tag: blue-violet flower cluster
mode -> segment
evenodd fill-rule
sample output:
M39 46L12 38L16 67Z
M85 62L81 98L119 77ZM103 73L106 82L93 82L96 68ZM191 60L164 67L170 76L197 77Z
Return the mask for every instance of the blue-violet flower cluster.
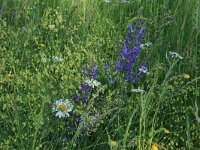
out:
M139 70L141 71L138 73L137 73L133 70L133 66L136 61L137 58L139 54L141 46L142 36L144 36L145 32L145 28L143 26L138 33L136 31L138 30L134 30L131 24L130 26L129 24L128 29L128 36L125 38L124 45L122 48L120 55L120 57L119 61L116 62L116 68L115 66L116 73L124 72L124 80L126 80L128 82L132 82L136 83L138 78L144 73L146 73L145 69L146 70L147 70L144 64L141 68L143 68L144 71Z

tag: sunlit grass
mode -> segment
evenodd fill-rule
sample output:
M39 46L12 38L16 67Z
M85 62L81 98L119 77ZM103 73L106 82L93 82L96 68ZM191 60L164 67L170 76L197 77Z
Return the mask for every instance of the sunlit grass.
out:
M199 45L200 9L198 0L153 0L149 1L133 0L123 3L117 0L107 3L102 0L58 0L54 1L48 0L0 0L0 83L0 144L0 149L131 149L163 149L196 149L200 147L199 104L199 72L200 50ZM105 64L115 64L121 51L128 29L128 25L133 25L136 21L146 28L142 43L153 43L148 46L143 46L139 55L139 60L134 67L138 69L143 62L147 63L148 73L136 84L128 84L118 75L119 84L112 85L104 71ZM82 104L73 103L73 93L81 95L80 90L84 81L94 81L89 79L81 74L83 65L89 70L93 67L99 67L97 82L101 82L101 86L94 86L90 92L88 103ZM59 99L71 99L74 106L72 118L67 124L65 119L58 119L52 111L52 103ZM80 117L76 114L82 114L82 123L76 127L73 121ZM176 52L177 56L171 57L169 52ZM116 68L112 67L109 71L114 74ZM139 89L144 92L134 92L134 89Z

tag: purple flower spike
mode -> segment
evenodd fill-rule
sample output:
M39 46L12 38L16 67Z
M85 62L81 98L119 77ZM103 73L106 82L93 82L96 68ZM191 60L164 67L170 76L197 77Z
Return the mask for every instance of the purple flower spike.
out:
M129 29L128 32L130 34L134 32L133 29L132 25L129 25L128 28Z
M135 56L138 56L140 49L137 47L133 49L133 52Z
M116 66L117 64L116 68L116 72L118 72L122 70L123 69L123 65L119 62L116 62Z
M83 85L82 85L81 89L78 91L82 92L89 93L92 88L91 86L85 84Z
M79 98L76 93L75 95L74 93L73 98L73 99L75 103L79 102Z
M104 71L106 71L107 73L109 65L108 64L104 64Z
M81 73L81 74L85 74L86 72L86 67L83 67Z
M85 96L81 99L82 103L86 103L88 100L88 96L87 95Z
M108 64L104 64L104 71L106 72L106 76L110 75L110 72L108 71L109 65Z
M140 30L139 34L143 36L145 33L145 27L142 27Z
M99 69L98 68L94 68L93 67L92 72L90 76L90 79L94 79L99 75L97 73Z
M125 41L124 43L127 48L130 41L130 39L131 38L127 37L126 36Z
M119 61L118 60L115 64L115 67L116 73L122 72L123 74L123 80L127 81L128 82L132 82L136 83L138 79L138 77L146 71L146 70L143 65L142 70L139 72L138 73L133 71L133 65L136 61L137 57L139 56L141 41L142 41L142 37L145 33L145 27L143 27L138 31L138 27L136 23L133 28L132 24L128 26L128 36L126 37L125 38L124 44L119 55L120 56ZM137 30L138 32L136 33Z

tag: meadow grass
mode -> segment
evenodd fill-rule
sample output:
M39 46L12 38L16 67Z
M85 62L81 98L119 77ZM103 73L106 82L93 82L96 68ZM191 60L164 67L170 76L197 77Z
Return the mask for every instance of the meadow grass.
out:
M200 2L196 0L131 0L124 2L117 0L107 3L102 0L16 0L0 0L0 84L0 149L7 149L114 149L136 149L140 150L153 149L189 149L194 150L200 148L200 112L199 108L200 104L199 97L200 88L199 84L200 40ZM142 43L152 42L151 46L141 48L137 63L133 66L138 69L144 61L147 65L148 74L142 77L137 84L129 83L121 79L124 74L116 77L116 83L112 85L105 74L104 64L114 65L108 70L115 75L115 64L118 60L129 25L133 25L138 22L140 27L145 27L145 34L142 38ZM99 70L97 79L102 86L90 91L88 103L74 103L72 93L80 94L81 87L86 77L80 73L84 65L89 70L96 66ZM52 105L58 99L70 99L74 105L73 112L70 117L58 119L52 111ZM173 58L169 55L169 51L177 52L184 59ZM130 89L145 89L144 93L133 93ZM81 123L74 127L79 114L82 118Z

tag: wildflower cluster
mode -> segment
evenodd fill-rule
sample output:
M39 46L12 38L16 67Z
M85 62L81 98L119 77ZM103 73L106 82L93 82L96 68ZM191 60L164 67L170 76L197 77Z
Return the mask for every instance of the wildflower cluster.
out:
M137 29L132 29L134 28L130 25L127 27L129 28L128 32L128 36L125 38L124 45L122 48L119 61L116 62L116 66L115 69L117 74L119 74L121 71L124 75L123 80L125 80L128 82L130 82L137 83L138 79L144 74L148 72L147 71L146 64L142 65L138 72L134 70L134 63L135 63L140 51L141 45L142 35L143 37L145 33L145 29L143 26L137 34Z
M129 25L128 28L128 36L126 37L118 58L118 59L113 66L107 65L109 64L104 64L104 71L106 72L106 76L110 76L113 83L115 79L115 77L122 75L122 80L125 81L133 83L137 83L138 79L143 75L147 73L147 69L145 64L138 68L136 63L136 59L138 58L142 46L147 45L149 46L151 44L141 44L142 38L144 36L145 32L145 28L143 27L142 26L139 30L137 24L134 25L136 26ZM88 102L90 96L95 87L98 87L102 84L97 80L99 68L97 68L93 66L91 70L85 68L84 66L81 72L84 78L79 89L73 95L72 93L72 98L75 104L80 103L78 104L83 104ZM73 107L73 106L69 100L64 101L60 100L55 101L55 107L52 108L53 112L57 111L56 116L60 117L58 118L65 117L69 117L69 111L72 111ZM133 89L132 92L139 92L144 93L144 90L138 89ZM78 118L77 125L82 120L83 120L82 116L79 114L77 118ZM61 61L64 59L57 57L53 57L52 59L56 61ZM115 71L113 75L109 68L109 67L113 67L114 65Z
M79 88L71 96L72 100L67 100L69 99L64 100L60 99L55 102L52 106L53 113L56 112L55 116L61 118L65 118L66 124L70 132L70 134L67 133L67 136L73 136L73 134L78 128L81 124L81 133L84 133L93 128L99 119L100 113L102 108L100 108L97 106L93 106L89 110L87 107L89 103L88 102L90 98L91 94L95 92L95 89L101 86L101 82L97 81L100 79L99 74L99 68L93 66L91 69L83 67L81 73L82 77L82 81ZM117 56L118 61L113 63L108 61L108 63L104 65L105 76L111 80L111 83L114 83L116 79L133 83L137 83L138 79L143 75L147 73L146 63L139 67L136 63L136 59L137 59L142 46L141 45L142 37L145 33L145 27L140 28L138 33L138 27L132 27L131 24L128 28L128 35L125 39L124 43L120 52ZM51 59L56 62L60 62L64 60L61 57L55 56ZM133 89L132 92L144 93L145 91L141 89Z
M82 83L81 87L78 92L78 95L77 93L73 94L73 99L75 103L79 102L86 103L88 101L89 95L92 89L99 86L101 83L96 80L96 79L98 75L98 73L97 75L99 69L94 67L93 67L91 72L88 76L86 68L84 66L82 73L83 75L87 76L88 79L85 80L84 83Z

